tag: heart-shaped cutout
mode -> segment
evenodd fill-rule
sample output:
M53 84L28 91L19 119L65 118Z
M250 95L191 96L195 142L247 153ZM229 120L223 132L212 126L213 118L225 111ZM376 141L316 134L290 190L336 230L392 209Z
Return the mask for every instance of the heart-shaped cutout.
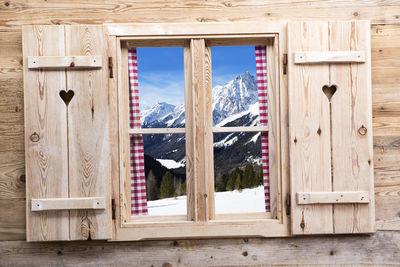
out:
M70 102L74 95L74 91L72 90L64 91L66 90L61 90L59 93L60 96L63 100L67 106Z
M322 88L322 90L328 99L330 103L332 97L336 91L337 90L337 86L335 85L324 85Z

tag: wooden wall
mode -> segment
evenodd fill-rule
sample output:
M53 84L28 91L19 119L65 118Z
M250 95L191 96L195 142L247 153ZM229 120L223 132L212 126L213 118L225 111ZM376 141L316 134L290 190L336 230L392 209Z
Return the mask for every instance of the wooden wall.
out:
M370 0L365 1L319 0L305 1L283 0L233 0L145 1L112 0L108 1L42 0L0 0L0 241L0 264L5 263L25 265L29 263L70 264L82 264L86 265L135 263L139 265L160 266L165 263L176 265L217 265L291 264L400 264L400 165L400 1ZM372 61L375 184L377 228L382 231L372 236L311 237L276 239L247 239L168 241L110 244L106 242L34 244L24 242L25 236L25 198L23 104L22 52L20 26L27 24L70 24L81 23L90 24L114 22L190 22L225 21L245 21L283 19L328 19L368 19L372 21Z

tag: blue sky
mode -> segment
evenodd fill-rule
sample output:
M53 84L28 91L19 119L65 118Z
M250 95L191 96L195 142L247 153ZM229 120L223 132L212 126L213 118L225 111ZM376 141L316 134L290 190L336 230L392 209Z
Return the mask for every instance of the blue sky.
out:
M165 102L176 105L184 102L184 80L183 57L183 47L164 47L160 48L137 48L138 62L139 98L141 109L152 106L158 102ZM213 87L216 85L222 85L230 81L238 74L248 71L254 75L256 74L256 70L254 52L254 46L227 46L223 47L212 47L212 75Z

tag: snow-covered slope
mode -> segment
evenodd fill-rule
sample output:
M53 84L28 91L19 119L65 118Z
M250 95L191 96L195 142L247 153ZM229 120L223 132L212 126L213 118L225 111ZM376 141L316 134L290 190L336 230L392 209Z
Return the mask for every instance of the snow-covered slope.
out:
M174 110L175 106L164 102L160 102L155 105L149 109L146 109L141 112L141 117L142 123L143 125L147 125L155 121L157 121L161 119L167 115L172 113Z
M233 213L265 212L264 191L263 185L259 187L248 189L220 192L215 192L215 210L216 214ZM187 202L186 196L180 196L175 198L168 198L152 201L148 201L148 215L186 215L187 205L186 200Z

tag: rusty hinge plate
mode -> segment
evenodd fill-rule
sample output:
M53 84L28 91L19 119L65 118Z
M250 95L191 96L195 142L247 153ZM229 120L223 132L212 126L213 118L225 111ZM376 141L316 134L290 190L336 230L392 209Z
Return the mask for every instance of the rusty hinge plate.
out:
M283 64L283 74L286 75L287 73L288 56L286 53L285 53L283 55L283 60L282 58Z
M116 217L115 210L115 199L112 199L111 207L112 209L112 218L114 221Z
M286 215L290 215L291 203L291 195L289 194L287 194L286 201L285 200L286 208Z
M109 78L114 78L113 71L113 58L111 57L109 57L108 60L109 76Z

